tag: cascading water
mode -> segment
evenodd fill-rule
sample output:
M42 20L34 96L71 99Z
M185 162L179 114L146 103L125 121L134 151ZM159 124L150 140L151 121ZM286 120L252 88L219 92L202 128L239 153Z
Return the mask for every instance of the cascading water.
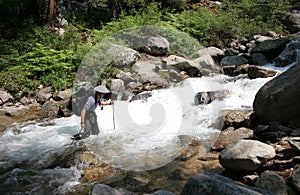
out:
M130 170L143 170L157 168L173 160L178 152L182 147L178 141L178 135L190 135L212 144L218 132L214 125L222 110L227 109L251 109L255 95L261 86L272 78L250 80L246 78L233 78L220 75L213 77L190 78L172 88L153 91L152 96L146 100L140 100L129 102L117 101L113 108L109 106L96 110L101 133L84 140L84 145L90 149L101 160L115 167ZM79 147L69 147L71 142L70 137L79 130L79 117L74 116L50 121L33 121L22 124L13 125L0 135L0 161L1 169L0 183L1 194L22 193L35 193L46 194L51 192L62 194L73 189L71 187L79 183L80 174L76 167L75 161L72 162L70 156ZM194 102L194 96L197 92L206 91L217 91L227 91L227 95L222 99L216 100L209 104L196 106ZM113 113L115 118L115 130L113 123Z

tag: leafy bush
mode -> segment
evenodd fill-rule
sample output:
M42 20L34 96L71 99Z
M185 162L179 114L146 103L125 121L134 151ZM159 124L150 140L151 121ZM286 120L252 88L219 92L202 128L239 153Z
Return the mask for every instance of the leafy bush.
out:
M14 93L18 93L23 90L28 88L32 90L36 89L37 85L42 84L46 86L53 86L54 89L64 89L72 86L74 78L74 72L78 65L72 62L76 59L76 53L72 50L55 50L41 44L37 43L30 53L29 51L23 55L15 57L9 59L10 66L0 72L0 85L5 87L9 91Z

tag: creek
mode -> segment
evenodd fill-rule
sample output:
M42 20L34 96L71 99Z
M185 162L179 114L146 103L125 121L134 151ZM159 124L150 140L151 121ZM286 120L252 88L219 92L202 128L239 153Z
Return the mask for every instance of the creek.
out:
M163 166L174 160L178 151L185 148L178 139L179 135L187 135L195 137L205 143L208 148L213 144L219 132L219 128L217 122L222 110L236 109L251 110L253 101L258 90L268 81L273 78L261 78L250 80L244 76L232 77L218 75L213 77L190 78L172 87L153 91L150 97L144 100L128 101L116 101L113 106L104 106L103 110L97 108L98 121L101 131L99 135L90 137L75 144L71 145L72 141L70 137L79 131L80 117L74 116L49 120L36 120L12 125L0 134L0 194L64 194L74 192L74 186L86 182L82 180L79 168L82 162L73 154L85 147L102 161L111 166L120 169L134 171L152 170ZM199 92L213 92L215 91L224 92L221 97L208 104L194 105L194 95Z

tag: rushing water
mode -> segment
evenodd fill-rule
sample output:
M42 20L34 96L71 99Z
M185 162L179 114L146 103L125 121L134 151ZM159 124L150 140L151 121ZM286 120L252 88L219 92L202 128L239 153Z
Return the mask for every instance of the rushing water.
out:
M103 110L97 108L98 122L102 132L98 135L89 137L80 143L88 147L92 152L103 161L114 167L129 170L143 170L156 168L170 162L176 157L176 153L183 147L178 140L178 135L190 135L204 141L209 145L213 143L219 131L215 124L222 110L229 109L251 109L254 98L259 88L272 78L260 78L252 80L242 77L236 78L220 75L213 77L191 78L171 88L153 91L152 96L145 100L138 100L130 102L122 101L116 101L115 106L105 106ZM61 118L50 121L31 121L26 123L13 125L0 135L0 194L62 194L72 191L72 187L80 182L80 174L76 165L76 160L72 160L72 155L79 147L70 146L71 136L79 131L79 117L73 116L65 118ZM195 106L194 97L196 93L205 91L224 91L224 97L214 101L210 104Z

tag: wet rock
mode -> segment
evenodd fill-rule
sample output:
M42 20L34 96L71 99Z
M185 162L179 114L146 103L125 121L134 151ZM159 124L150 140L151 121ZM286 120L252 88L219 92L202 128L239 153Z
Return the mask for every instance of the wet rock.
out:
M256 170L264 164L268 160L272 159L275 155L275 149L271 146L258 141L252 140L240 140L238 141L233 143L228 146L221 152L219 157L220 163L223 167L227 169L231 169L237 171L252 171Z
M189 195L210 194L235 195L246 194L252 195L257 194L255 195L264 194L273 194L271 193L258 188L246 186L247 185L241 185L228 178L215 174L206 172L202 174L198 174L190 178L185 185L181 193L181 195Z
M103 181L111 177L115 174L116 170L110 166L104 163L98 163L97 165L93 165L89 166L87 170L86 169L84 175L87 180L91 182L94 181Z
M157 35L158 36L152 36L147 38L143 40L143 44L145 44L140 48L143 50L147 53L155 55L164 55L168 53L170 49L170 45L169 41L165 38L161 36Z
M287 186L285 180L279 175L275 173L273 173L269 171L266 171L262 173L257 181L256 180L255 186L259 188L264 189L278 195L286 195L288 194L287 190Z
M141 58L141 55L136 51L130 48L125 47L120 45L112 44L110 48L106 51L106 53L108 57L111 61L108 63L117 67L130 67L135 63Z
M299 194L300 192L300 167L294 172L293 172L289 179L289 180L294 188L298 191Z
M286 47L284 51L277 57L273 60L273 63L278 67L283 67L288 65L292 63L297 61L298 57L298 51L300 48L300 41L291 41Z
M173 82L177 83L183 80L183 78L181 74L176 70L174 69L170 69L169 72L169 79Z
M254 131L248 128L243 127L235 130L233 127L228 127L228 128L222 131L221 132L218 137L216 141L212 147L212 149L219 150L217 149L222 149L226 147L232 143L239 140L244 139L254 138Z
M126 192L122 190L118 190L111 187L107 185L103 184L97 184L93 187L91 195L92 194L93 195L101 195L99 194L104 195L130 195L133 193Z
M41 117L47 118L48 117L56 117L58 114L59 110L59 106L58 102L57 102L52 99L50 99L50 100L43 104L41 108L40 113Z
M299 151L300 151L300 137L291 137L293 138L289 138L289 142L292 147L293 148Z
M222 59L220 63L221 66L227 66L232 65L239 66L244 64L248 64L249 63L248 60L241 56L227 56L223 58Z
M205 104L209 104L214 101L217 100L221 101L222 100L228 95L228 91L224 91L226 90L222 91L216 91L202 92L198 92L194 97L194 104L197 105Z
M266 40L261 42L255 46L251 49L250 54L258 53L262 53L263 54L269 59L273 59L276 57L285 49L286 45L285 41L282 39L276 39L272 40Z
M277 121L284 125L286 125L293 120L295 125L300 124L300 92L300 76L299 78L300 71L300 64L298 63L283 73L268 82L262 87L260 89L256 95L253 106L257 120L258 119L263 123L267 123L271 121Z
M267 64L271 62L271 60L268 60L264 54L260 53L254 53L250 55L250 61L249 61L251 64L261 66Z
M270 70L265 69L257 66L252 66L254 65L250 66L249 65L248 72L248 76L250 79L263 78L272 77L276 75L277 73L276 71Z

